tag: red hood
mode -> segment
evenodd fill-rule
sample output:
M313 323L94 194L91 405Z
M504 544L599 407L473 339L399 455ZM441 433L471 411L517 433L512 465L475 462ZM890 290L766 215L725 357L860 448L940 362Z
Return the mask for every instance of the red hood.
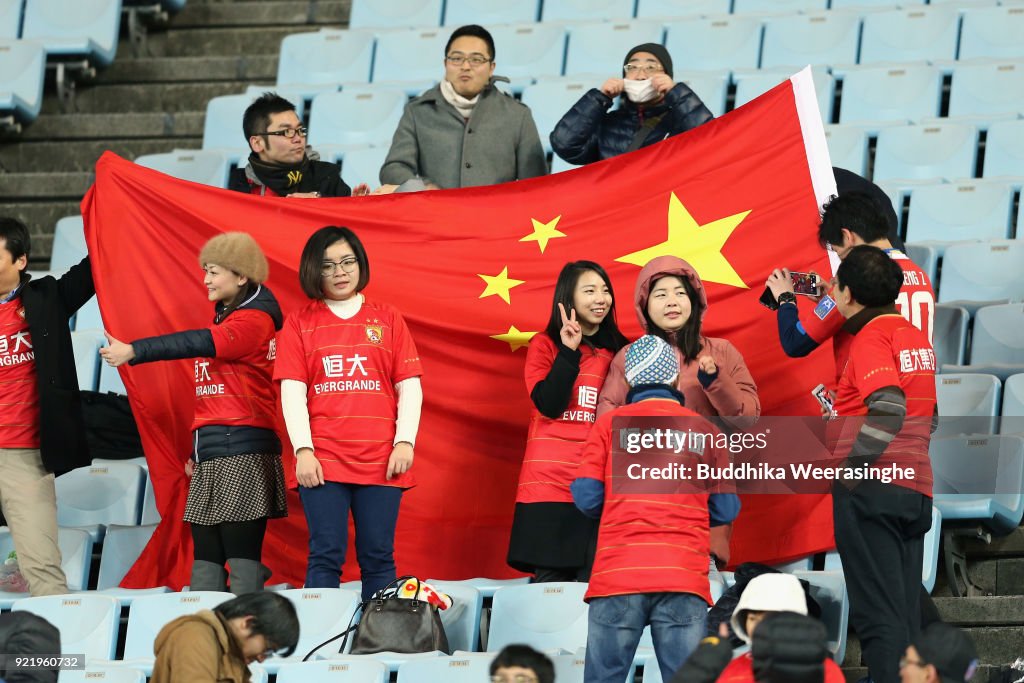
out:
M687 278L696 293L702 307L701 320L706 312L708 305L706 294L702 283L697 273L690 264L678 257L666 255L655 258L646 264L642 269L637 280L634 293L635 310L642 329L647 331L647 324L644 314L652 283L661 276L671 275Z

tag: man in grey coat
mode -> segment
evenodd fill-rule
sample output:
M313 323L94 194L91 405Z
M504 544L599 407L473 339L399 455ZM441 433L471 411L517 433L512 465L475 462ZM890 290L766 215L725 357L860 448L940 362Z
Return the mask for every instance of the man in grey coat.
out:
M445 48L445 78L441 83L410 102L406 107L379 177L384 185L399 185L416 176L426 178L443 189L487 185L544 175L547 171L545 155L529 108L493 87L494 45L490 32L476 24L455 29Z

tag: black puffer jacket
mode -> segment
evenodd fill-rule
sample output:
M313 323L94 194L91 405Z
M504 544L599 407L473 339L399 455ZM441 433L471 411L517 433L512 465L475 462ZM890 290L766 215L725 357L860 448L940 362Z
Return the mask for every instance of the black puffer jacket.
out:
M628 150L635 134L647 118L661 116L661 120L647 135L642 146L646 146L694 128L714 118L700 98L686 84L678 83L666 95L660 104L650 107L639 106L625 99L619 109L609 112L613 100L598 89L591 89L564 115L550 135L551 146L557 155L569 163L586 164L623 154Z

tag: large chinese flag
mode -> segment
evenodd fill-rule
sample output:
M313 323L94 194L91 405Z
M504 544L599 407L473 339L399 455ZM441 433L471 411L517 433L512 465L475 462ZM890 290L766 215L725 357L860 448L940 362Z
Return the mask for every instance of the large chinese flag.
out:
M591 259L608 268L616 291L619 324L630 338L640 334L631 299L638 268L655 255L675 254L694 264L705 283L710 301L704 333L730 339L744 355L758 385L764 414L818 414L808 389L833 376L830 348L797 362L784 357L777 339L775 316L757 303L772 267L828 272L828 259L816 240L818 208L835 189L810 76L806 70L749 104L695 130L631 154L558 175L489 187L358 198L310 200L254 197L177 180L106 153L96 165L96 182L81 205L106 330L122 341L208 325L212 318L196 257L204 241L223 231L248 231L260 242L271 264L269 284L287 313L305 303L296 279L300 252L310 232L327 224L353 227L368 248L372 277L366 294L396 306L405 316L423 360L424 404L414 466L419 484L404 496L397 532L398 573L449 579L514 576L504 561L530 411L522 368L528 339L546 326L556 275L567 260ZM122 374L140 429L163 521L123 586L181 585L187 582L192 550L187 528L180 520L188 487L182 467L191 450L193 371L191 360L124 367ZM747 496L734 535L733 560L782 560L832 547L831 512L826 498L809 496ZM306 528L297 495L291 498L290 517L271 523L263 557L278 580L302 585L306 553ZM350 548L344 579L359 576ZM286 453L285 471L294 472Z

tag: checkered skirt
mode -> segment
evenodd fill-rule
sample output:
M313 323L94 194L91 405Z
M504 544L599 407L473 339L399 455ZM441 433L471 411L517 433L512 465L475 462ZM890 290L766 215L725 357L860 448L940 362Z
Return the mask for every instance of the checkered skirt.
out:
M189 523L211 525L227 522L247 521L265 517L274 518L287 516L285 481L280 455L271 453L253 453L212 459L196 464L191 480L183 520Z

